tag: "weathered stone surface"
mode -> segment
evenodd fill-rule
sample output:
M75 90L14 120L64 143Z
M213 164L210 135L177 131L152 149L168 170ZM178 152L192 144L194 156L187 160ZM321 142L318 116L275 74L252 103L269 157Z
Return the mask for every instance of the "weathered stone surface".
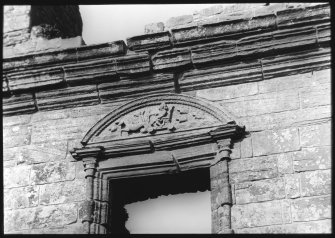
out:
M327 145L331 145L331 128L330 123L326 123L322 124L314 125L302 127L299 128L300 136L300 140L301 146L306 147L320 146Z
M232 206L232 229L239 228L270 225L282 224L282 220L281 201L268 201L270 202L257 203L253 204L237 205Z
M17 114L33 113L37 110L35 104L32 94L18 94L20 95L15 95L8 97L4 97L2 98L3 108L3 115L5 116L9 116Z
M37 186L26 186L28 187L24 187L8 189L4 195L4 208L7 209L17 209L37 206L39 201L39 187Z
M79 63L66 65L64 68L65 74L65 79L68 85L72 86L86 84L91 84L118 79L117 72L116 74L117 69L115 60L112 58L94 60Z
M55 120L50 120L42 121L38 123L34 123L32 127L32 139L31 137L32 144L38 144L42 143L49 142L61 141L71 139L82 139L88 130L100 119L105 115L95 115L93 116L73 118L67 118Z
M90 45L86 46L83 46L76 48L77 54L77 60L80 61L94 58L115 56L122 55L126 54L127 50L127 48L123 40L112 42L107 43Z
M141 73L146 73L150 71L150 59L148 54L143 53L141 54L135 54L131 55L131 54L121 57L115 58L117 66L117 73L120 75L131 75Z
M315 197L298 199L292 200L292 217L293 221L307 221L318 220L322 219L331 218L331 199L330 195L325 197Z
M4 128L3 133L3 144L4 148L9 148L27 145L30 144L31 140L31 126L27 125L21 125L17 126L13 126L10 130L9 128Z
M248 131L256 131L274 129L280 129L295 126L300 126L309 125L313 123L323 123L329 121L331 117L331 113L330 106L322 106L318 108L309 108L282 112L267 114L260 115L249 117L245 117L239 118L240 122L248 126Z
M285 193L284 180L280 178L274 179L269 179L258 181L239 183L235 184L235 190L236 204L243 204L257 202L266 201L285 198Z
M201 89L213 87L220 87L234 84L245 83L262 80L262 75L261 66L259 62L249 61L244 61L246 62L228 64L218 67L200 70L194 70L185 72L179 81L179 84L181 91L187 91L197 89Z
M269 79L269 78L285 76L295 74L299 74L309 72L316 70L327 69L330 65L330 59L328 51L330 51L326 48L321 48L304 51L290 52L275 56L270 56L262 58L262 62L264 79Z
M282 154L278 154L277 156L278 162L278 170L279 174L288 174L293 173L293 169L292 158L293 157L291 153L286 153Z
M156 93L173 92L175 91L174 84L174 78L173 74L154 74L149 76L144 76L133 78L132 77L124 78L118 81L108 83L98 84L99 96L102 102L102 103L107 102L114 101L127 100L146 95Z
M163 22L160 22L156 23L152 23L145 25L145 28L144 33L147 34L162 32L164 31L164 24Z
M290 128L286 129L272 131L266 131L254 133L252 136L252 140L254 156L257 156L270 154L284 152L299 150L300 148L298 129L296 128Z
M193 16L191 15L182 15L184 16L173 17L168 19L165 25L166 25L167 28L172 28L176 26L183 25L190 23L193 21Z
M241 142L241 158L248 158L253 156L252 145L252 141L251 137L248 137L244 138Z
M196 11L193 13L194 17L198 15L201 17L207 17L212 16L218 14L220 14L224 9L222 5L216 5L211 7L210 7Z
M167 31L164 32L156 33L142 35L129 38L127 38L127 44L129 49L135 51L156 50L170 48L171 46L171 42L170 40L171 34Z
M298 26L308 23L309 24L313 22L313 24L318 24L327 21L329 21L330 13L330 8L328 4L324 4L326 5L320 5L308 7L304 9L302 8L289 9L280 11L277 12L277 23L279 28L283 28L287 27Z
M26 115L20 115L8 117L3 117L3 127L12 126L22 124L28 124L30 121L32 117L32 115L28 114Z
M7 74L8 82L9 87L10 91L16 91L29 90L42 87L59 85L64 82L64 74L63 70L59 67L49 67L51 68L46 68L34 70L28 70L20 72Z
M323 169L330 169L331 167L331 156L330 147L326 146L324 147L303 148L302 151L296 152L293 153L293 161L294 171L299 172L312 170Z
M331 233L331 219L324 219L326 220L315 221L305 222L291 223L293 224L278 225L259 227L248 228L238 229L234 229L235 233L239 234L240 233L261 233L265 234L274 233L308 233L306 234L315 233Z
M299 97L297 92L293 91L286 91L284 92L261 94L237 98L223 101L220 104L234 114L240 117L251 116L276 112L286 111L287 110L296 110L300 108L299 101Z
M211 101L216 101L235 98L257 94L258 92L257 82L251 82L253 83L249 83L233 85L223 87L219 87L207 89L199 90L196 91L196 96L199 97L204 98Z
M321 45L325 45L329 44L329 43L331 39L331 27L329 23L325 23L327 24L323 24L316 27L317 32L318 42Z
M302 108L313 107L317 107L323 105L330 105L331 103L331 85L329 84L324 84L317 87L302 89L300 93L301 102L301 106Z
M4 188L9 188L25 186L29 185L30 181L29 179L31 168L30 166L21 165L16 167L8 168L4 169L4 178Z
M33 184L41 184L57 182L62 181L74 180L75 176L75 164L67 162L50 162L48 163L40 164L32 166L31 171L30 179Z
M283 223L292 223L291 206L291 200L289 199L283 199L285 200L281 200L282 210L282 215Z
M310 196L322 195L326 195L331 193L331 175L330 170L323 170L321 171L314 171L301 173L301 193L303 197Z
M239 142L235 142L232 147L231 150L230 158L233 159L239 159L241 156L241 143Z
M216 63L222 61L228 61L233 59L237 55L236 52L236 43L232 41L217 41L213 43L211 43L203 44L191 47L192 62L197 66L200 65L207 63L211 63L209 64Z
M229 178L231 183L239 183L241 182L257 180L270 178L274 178L278 176L277 165L277 156L267 156L265 157L253 158L233 160L229 162Z
M289 198L295 198L300 197L300 174L287 174L284 176L285 180L285 185L286 197Z
M85 106L98 104L99 102L98 94L97 90L96 85L86 85L88 86L72 87L54 90L42 91L36 93L36 98L37 106L39 110L50 110L66 108L71 107Z
M39 201L40 205L44 205L75 202L85 200L85 180L81 179L81 180L76 179L76 180L69 182L62 182L53 184L49 184L41 185L40 188L40 194Z
M191 54L189 49L187 48L178 48L180 49L175 49L163 51L161 51L157 53L152 56L153 69L156 70L169 69L173 68L190 66L191 64Z

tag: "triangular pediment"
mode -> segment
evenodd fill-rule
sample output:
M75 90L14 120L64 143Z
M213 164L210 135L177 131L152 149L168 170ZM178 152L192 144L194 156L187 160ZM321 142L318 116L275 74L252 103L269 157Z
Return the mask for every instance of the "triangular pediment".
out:
M160 95L153 95L141 98L130 102L118 108L110 113L94 125L86 135L82 141L83 145L102 142L129 139L143 137L154 137L165 134L177 134L188 131L209 128L213 128L227 124L232 123L233 119L231 115L219 108L204 100L187 95L173 94L162 94Z

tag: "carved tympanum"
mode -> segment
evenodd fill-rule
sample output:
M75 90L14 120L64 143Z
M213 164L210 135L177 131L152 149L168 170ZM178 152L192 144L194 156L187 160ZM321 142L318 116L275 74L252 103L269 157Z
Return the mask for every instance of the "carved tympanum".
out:
M120 136L127 136L135 134L154 134L159 131L165 130L170 131L175 131L182 128L181 124L184 124L196 126L205 125L208 121L212 122L216 120L208 115L206 115L203 111L184 105L168 104L163 101L160 105L152 106L137 110L119 119L113 123L108 129L111 133L117 137Z

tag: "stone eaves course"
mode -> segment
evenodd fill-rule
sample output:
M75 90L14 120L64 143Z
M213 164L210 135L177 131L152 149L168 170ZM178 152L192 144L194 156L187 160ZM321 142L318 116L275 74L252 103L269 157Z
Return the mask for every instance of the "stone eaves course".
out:
M242 17L238 19L178 28L167 31L136 36L127 39L127 45L122 41L80 47L3 59L3 115L32 113L38 110L49 110L106 103L112 100L128 100L153 93L176 92L264 80L274 77L322 69L330 67L330 4L320 4L304 7L298 7L275 11L270 6L256 12L254 17Z

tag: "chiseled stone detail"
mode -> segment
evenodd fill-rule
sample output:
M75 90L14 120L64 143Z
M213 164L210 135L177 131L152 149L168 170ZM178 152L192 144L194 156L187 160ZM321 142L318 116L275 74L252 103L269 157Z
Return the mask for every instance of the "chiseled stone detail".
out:
M294 171L298 172L314 170L323 169L330 169L331 167L331 161L330 146L324 146L322 147L303 148L301 151L293 153L293 161Z
M40 196L39 201L40 205L44 205L64 203L75 202L81 201L85 199L85 182L82 178L81 180L77 180L65 182L56 183L41 185L40 188Z
M314 197L304 198L292 200L292 217L293 221L306 221L319 220L329 218L331 218L331 198L330 196L327 196L323 197Z
M310 196L323 195L330 194L331 192L331 174L330 170L318 170L316 171L312 171L301 173L301 192L303 197Z
M13 167L4 169L4 175L3 173L4 183L4 188L9 188L26 186L30 184L29 178L31 167L26 165L21 165Z
M254 203L242 205L236 205L232 206L232 229L239 228L270 225L282 224L282 220L281 201L276 200L272 201L258 203Z
M30 177L33 184L39 184L52 183L61 181L72 180L75 178L75 164L70 162L51 162L47 163L34 165L32 166L31 173Z
M299 150L300 148L298 128L289 128L288 129L265 131L261 132L253 133L252 140L254 156L257 156L277 153L284 152Z
M235 184L235 190L236 204L244 204L249 203L266 201L280 199L285 198L285 193L284 180L281 178L277 178L273 179L268 179L257 181L248 182L240 183Z
M331 128L330 123L326 123L324 124L320 124L302 127L299 128L300 136L300 142L302 147L309 147L327 145L331 145Z
M295 198L300 197L300 174L287 174L284 176L285 180L285 185L286 197L289 198Z

